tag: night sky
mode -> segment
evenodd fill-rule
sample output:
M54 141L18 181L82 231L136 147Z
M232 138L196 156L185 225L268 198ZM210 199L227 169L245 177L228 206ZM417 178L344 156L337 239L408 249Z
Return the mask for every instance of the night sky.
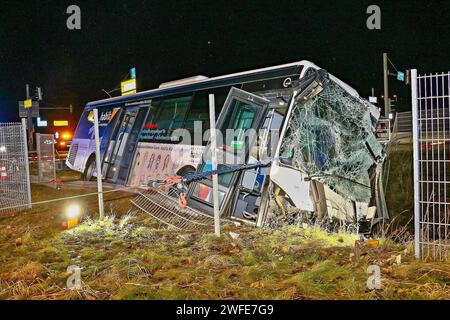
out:
M415 67L420 73L450 71L450 1L300 1L278 1L226 2L210 1L206 2L138 1L42 1L0 1L0 122L18 119L17 100L24 100L26 82L44 88L44 103L60 106L74 105L77 117L87 102L107 97L101 90L117 88L133 65L137 68L138 85L140 90L155 88L162 82L199 74L210 76L220 75L307 59L326 69L352 86L363 96L368 96L374 86L378 95L382 95L382 52L387 51L398 70ZM72 4L80 5L82 14L82 28L79 32L66 29L66 8ZM382 13L382 29L373 31L366 29L366 8L371 4L380 5ZM397 109L408 109L408 88L391 77L391 94L397 93L401 100Z

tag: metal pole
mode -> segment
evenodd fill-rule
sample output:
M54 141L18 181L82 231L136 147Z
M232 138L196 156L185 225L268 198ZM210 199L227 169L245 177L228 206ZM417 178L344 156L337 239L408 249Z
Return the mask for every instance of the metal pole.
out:
M53 143L52 146L52 151L53 169L53 179L55 180L54 187L57 188L56 177L56 167L55 150L55 143ZM56 142L54 135L52 133L52 141L55 142Z
M415 256L420 259L421 258L420 241L420 206L419 202L420 200L419 189L420 185L419 178L419 149L420 145L419 140L419 132L418 115L417 84L417 70L413 69L411 72L412 112L413 141L413 169L414 191L414 213L415 245Z
M383 53L383 62L384 82L384 97L385 113L385 117L388 118L389 118L390 108L390 103L388 85L388 57L387 53Z
M27 143L28 145L28 149L31 150L33 149L32 140L32 107L31 107L27 109L27 123L28 135L28 139ZM30 93L29 84L26 84L26 98L27 100L30 99Z
M43 176L41 164L41 156L40 139L40 133L36 133L36 147L37 155L38 173L38 182L42 182L42 176Z
M26 178L27 190L28 204L28 208L31 209L32 207L31 202L32 204L31 193L30 173L29 166L28 152L27 143L27 139L26 118L21 118L22 124L23 140L24 150L24 158L25 170Z
M94 115L94 124L95 146L96 163L97 179L98 194L99 210L99 219L103 221L104 215L103 191L102 188L102 174L100 154L100 140L99 136L98 113L98 109L93 109Z
M217 149L216 132L215 109L215 99L214 94L209 94L209 103L210 125L210 131L211 143L210 147L211 151L212 171L217 170ZM214 217L215 235L220 238L220 213L219 206L218 183L218 175L216 174L212 176L213 186L213 195L214 213Z

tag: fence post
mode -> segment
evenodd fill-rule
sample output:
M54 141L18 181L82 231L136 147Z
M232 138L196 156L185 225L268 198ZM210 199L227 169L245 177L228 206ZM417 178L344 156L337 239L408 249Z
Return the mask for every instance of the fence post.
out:
M39 183L42 182L42 175L43 177L42 169L41 164L42 166L41 149L41 144L40 146L41 138L40 133L36 133L36 148L38 173L38 181Z
M416 258L421 259L420 240L420 212L419 177L419 148L420 150L419 133L418 115L417 90L417 70L413 69L411 72L411 86L412 108L412 118L413 140L413 170L414 192L414 226L415 234L414 232L415 246L415 254Z
M22 124L23 145L25 169L27 193L28 207L30 209L32 208L31 201L32 201L31 196L30 172L28 154L28 149L27 128L27 122L26 118L21 118Z
M56 170L55 147L56 140L53 134L52 135L52 141L55 143L52 143L52 151L53 169L53 176L55 181L54 182L54 187L57 188L57 182Z
M99 219L103 221L104 215L103 191L102 188L102 171L101 167L100 146L99 136L98 113L98 109L93 109L94 115L94 124L95 146L96 163L97 179L98 196L99 212Z
M217 149L216 132L215 109L215 98L214 94L209 94L209 104L210 124L210 128L211 146L210 144L211 151L212 171L217 170ZM220 238L220 212L219 207L218 184L218 175L214 174L212 178L213 184L213 195L214 213L214 217L215 235Z

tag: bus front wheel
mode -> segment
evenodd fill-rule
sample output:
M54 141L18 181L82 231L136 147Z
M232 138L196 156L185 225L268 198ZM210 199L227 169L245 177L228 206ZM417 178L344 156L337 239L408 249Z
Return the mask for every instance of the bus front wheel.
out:
M179 176L184 176L194 174L196 172L195 168L190 166L188 166L181 168L176 174Z
M88 159L83 175L83 180L86 181L90 181L93 179L94 175L94 171L96 164L95 158L96 157L92 156Z

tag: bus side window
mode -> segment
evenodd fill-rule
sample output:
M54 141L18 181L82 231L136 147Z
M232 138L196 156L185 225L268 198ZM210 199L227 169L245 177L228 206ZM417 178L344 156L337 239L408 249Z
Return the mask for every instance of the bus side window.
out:
M154 123L155 119L156 116L159 109L160 103L160 101L152 101L146 120L146 123L147 127L151 127L151 124Z
M171 134L174 130L183 127L186 114L192 99L192 96L184 96L182 97L166 99L161 102L159 115L157 117L155 121L157 125L158 130L165 130L164 134L167 136Z
M194 96L192 104L187 115L185 124L184 128L186 128L190 133L193 144L198 145L203 145L206 143L203 141L195 141L194 129L196 122L201 124L201 129L202 131L200 136L207 130L209 129L209 102L208 93L204 91L200 92L196 92Z
M201 122L202 135L210 128L209 109L209 94L214 94L215 98L215 115L217 119L221 111L228 94L231 87L224 87L220 88L208 89L207 90L195 92L193 100L191 106L187 115L186 120L184 127L190 132L193 143L197 145L207 145L207 138L200 143L199 141L194 141L195 139L194 130L195 122Z
M151 140L150 137L153 136L153 131L156 129L155 118L159 109L160 102L158 101L152 101L146 120L143 128L140 134L139 139L140 142L148 142Z

